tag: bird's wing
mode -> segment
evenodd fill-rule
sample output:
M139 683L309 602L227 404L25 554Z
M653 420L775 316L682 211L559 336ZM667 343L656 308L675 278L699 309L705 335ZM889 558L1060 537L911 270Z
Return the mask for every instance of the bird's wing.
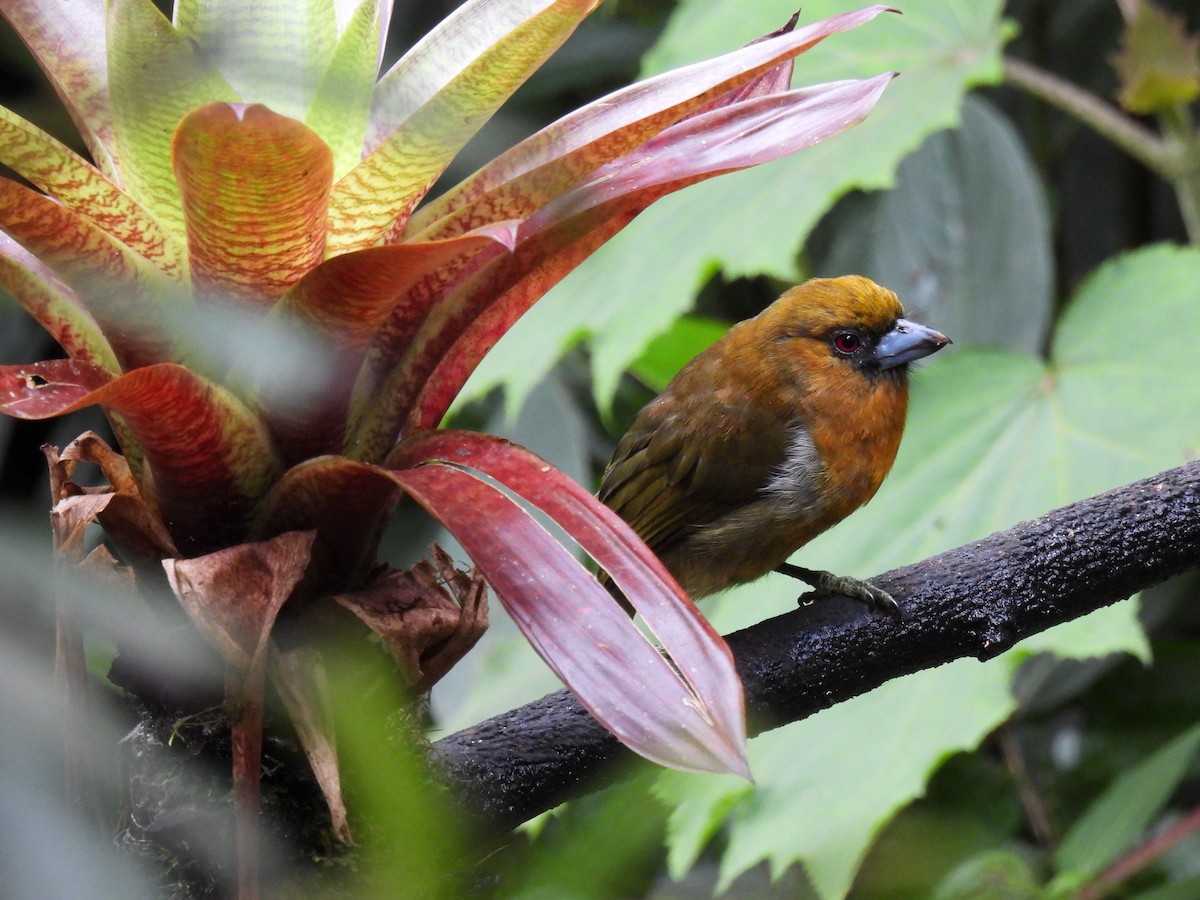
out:
M653 404L639 414L619 444L602 482L598 497L626 520L651 548L660 553L692 532L753 501L783 462L792 423L766 419L757 422L744 404L734 407L707 403L702 415L688 415L688 410L664 415L662 405Z

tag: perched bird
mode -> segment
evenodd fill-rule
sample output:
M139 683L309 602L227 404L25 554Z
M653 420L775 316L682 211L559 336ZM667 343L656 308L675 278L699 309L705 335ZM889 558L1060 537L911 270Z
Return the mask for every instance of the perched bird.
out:
M789 290L758 316L743 321L686 365L659 396L640 411L618 445L602 480L598 497L631 525L692 597L701 597L777 570L804 580L822 594L839 593L882 607L897 608L889 594L865 582L786 563L796 550L867 502L876 492L894 462L907 414L909 364L951 343L943 334L904 318L901 303L893 292L859 275L831 279L813 279Z

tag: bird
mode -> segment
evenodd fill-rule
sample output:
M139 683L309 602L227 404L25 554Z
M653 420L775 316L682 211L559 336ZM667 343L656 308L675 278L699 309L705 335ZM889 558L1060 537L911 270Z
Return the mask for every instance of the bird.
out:
M872 499L894 463L906 421L909 366L952 342L944 334L906 318L897 294L860 275L811 279L789 289L757 316L738 323L681 369L661 393L636 414L603 474L597 497L632 527L691 598L698 599L776 571L805 581L820 595L841 594L898 614L899 606L887 592L865 581L787 562L798 549Z

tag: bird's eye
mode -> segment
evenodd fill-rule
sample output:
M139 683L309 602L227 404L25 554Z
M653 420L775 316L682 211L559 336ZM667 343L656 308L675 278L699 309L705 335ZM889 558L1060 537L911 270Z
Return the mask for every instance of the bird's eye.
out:
M853 355L859 348L862 342L860 337L856 334L852 332L840 332L833 337L833 345L836 351L841 354L847 356Z

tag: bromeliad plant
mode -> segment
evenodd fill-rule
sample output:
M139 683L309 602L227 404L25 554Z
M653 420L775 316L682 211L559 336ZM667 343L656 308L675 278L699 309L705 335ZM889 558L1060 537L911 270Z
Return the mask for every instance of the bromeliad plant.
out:
M0 161L36 187L0 178L0 284L52 334L68 358L0 369L0 409L12 416L44 419L98 403L110 419L120 455L90 434L50 458L59 552L81 557L83 528L97 518L124 565L162 567L184 608L225 659L235 718L235 785L243 809L255 804L262 685L268 669L297 720L314 719L302 664L270 646L279 608L336 599L384 637L410 681L423 690L472 644L484 622L483 583L490 585L546 661L619 739L654 761L689 769L745 771L741 694L727 649L640 541L586 491L522 448L486 435L436 429L474 367L519 316L584 258L655 200L688 184L795 152L853 125L871 110L891 76L790 90L791 60L829 35L865 23L886 8L876 6L774 34L727 54L620 90L552 124L417 209L450 160L502 103L567 37L600 0L470 0L376 80L390 9L388 0L281 2L180 0L170 22L147 0L2 0L0 9L36 56L81 131L90 163L9 110L0 109ZM443 555L404 573L377 564L381 529L404 494L420 504L462 542L479 573L458 573ZM674 660L666 662L589 573L539 526L525 506L545 512L610 574ZM70 482L79 461L100 463L110 484L96 492ZM300 727L313 754L323 746L320 728ZM118 567L107 554L87 564Z

